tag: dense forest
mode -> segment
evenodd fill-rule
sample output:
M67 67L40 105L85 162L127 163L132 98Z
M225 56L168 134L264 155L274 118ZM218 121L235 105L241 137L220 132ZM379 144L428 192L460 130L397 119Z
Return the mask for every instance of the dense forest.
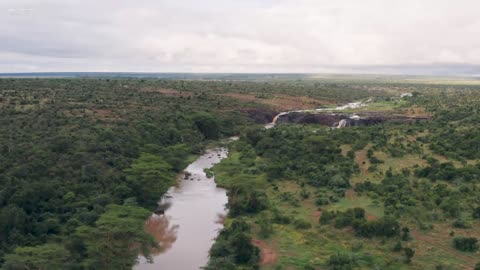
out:
M1 79L0 84L0 252L0 263L4 269L130 269L139 253L146 253L155 244L150 236L143 232L143 221L156 206L156 202L175 180L175 175L187 165L190 156L200 153L209 141L237 133L236 129L249 121L244 115L237 113L224 113L226 107L244 106L230 100L224 101L219 97L209 94L204 91L161 93L166 82L148 82L137 80L68 79ZM181 82L177 88L183 88Z
M229 144L230 156L212 169L218 184L228 190L228 217L211 251L208 269L479 269L480 207L480 131L477 127L480 119L480 87L476 84L433 84L429 82L350 80L223 80L93 79L0 79L0 269L132 269L139 254L147 255L157 244L143 228L144 221L156 207L158 199L175 183L176 176L211 143L235 135L240 135L240 140ZM429 120L409 123L385 123L336 129L314 124L281 124L269 130L263 127L279 111L323 107L365 99L373 100L372 104L358 110L391 115L422 115ZM276 259L264 260L266 246ZM414 93L411 97L399 99L400 93Z

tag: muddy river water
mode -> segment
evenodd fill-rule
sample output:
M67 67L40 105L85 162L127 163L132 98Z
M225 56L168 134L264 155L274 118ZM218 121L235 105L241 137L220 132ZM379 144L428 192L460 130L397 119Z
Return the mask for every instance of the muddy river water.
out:
M196 270L206 265L208 258L208 252L220 230L223 226L221 221L226 214L225 206L228 200L225 189L217 187L213 177L208 178L203 169L210 169L228 155L227 148L217 148L209 150L186 168L185 173L180 175L177 186L171 187L160 203L169 206L163 215L154 214L146 221L145 228L152 235L160 245L160 249L153 251L154 264L149 263L141 256L140 263L133 269L142 270Z

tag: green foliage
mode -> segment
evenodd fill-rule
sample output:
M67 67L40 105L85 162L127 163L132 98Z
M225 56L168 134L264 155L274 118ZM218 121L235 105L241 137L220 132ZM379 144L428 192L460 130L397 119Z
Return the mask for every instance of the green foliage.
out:
M461 219L456 219L452 224L453 227L458 228L464 229L472 227L471 226L471 225L463 219L459 218Z
M312 227L311 223L305 220L301 219L295 219L293 222L294 227L297 229L310 229Z
M166 162L164 161L162 157L146 153L142 153L138 159L134 161L131 167L125 170L127 177L127 182L129 187L133 192L133 194L142 205L153 205L168 189L173 183L174 179L174 175L171 170L171 166Z
M461 236L459 237L455 237L453 240L453 244L455 248L461 251L470 252L474 252L478 250L479 249L478 240L477 238L473 237L465 237Z
M357 265L354 258L353 257L348 255L348 254L339 253L334 255L333 255L328 259L327 264L331 270L350 270L354 269Z
M220 133L220 127L219 123L216 118L212 115L208 113L197 113L192 116L192 118L196 126L199 130L205 137L207 139L216 139L219 137Z
M398 222L394 219L390 217L385 217L377 220L354 224L354 228L357 234L364 237L371 237L375 236L388 237L394 237L399 235L400 231L400 226Z
M265 215L261 215L259 218L258 223L260 228L259 235L263 238L268 238L273 232L273 222Z
M265 171L269 180L273 181L288 178L302 177L309 184L316 187L325 186L344 188L350 187L349 178L353 172L353 167L352 160L342 156L339 143L331 139L328 135L327 131L323 130L318 131L316 135L310 135L310 131L297 126L280 126L257 135L257 142L254 146L257 154L265 159ZM263 136L259 140L258 136Z
M406 258L406 262L409 263L411 263L411 261L415 253L416 252L412 249L408 247L404 248L404 253Z
M139 254L143 254L148 257L151 248L157 246L151 235L150 235L143 230L144 220L151 214L148 210L138 207L132 206L108 205L106 211L95 223L95 226L82 226L77 229L76 235L81 241L85 247L87 257L86 264L89 268L98 269L129 269L136 263L130 258L135 258Z
M251 187L241 186L234 186L228 191L230 199L227 205L230 211L229 214L232 216L236 216L247 213L257 213L264 210L268 207L268 201L266 195L264 191L252 189Z
M472 217L476 219L480 219L480 207L477 207L473 210Z
M48 243L42 245L31 247L17 247L14 252L5 256L5 260L2 269L9 270L32 269L48 269L57 270L64 269L69 259L69 252L65 248L65 247L59 244Z
M249 123L247 112L225 113L225 108L238 107L248 108L233 100L218 95L204 93L196 87L196 83L170 82L160 80L108 79L0 79L0 243L0 265L5 254L14 254L15 247L40 246L53 240L68 243L69 248L78 247L70 262L73 269L82 268L88 256L82 249L81 239L74 233L81 227L93 228L109 204L139 205L149 209L156 207L156 202L174 181L176 173L184 169L191 155L200 153L205 148L205 139L218 138L238 133L239 126ZM157 92L156 89L171 89L170 86L181 93L174 96ZM132 253L122 259L134 262L137 256Z
M234 220L232 224L221 231L210 251L210 259L208 264L205 269L224 269L216 267L226 267L225 269L237 269L232 266L241 266L250 267L246 269L258 269L259 253L259 249L252 245L252 240L249 234L250 230L250 226L242 220Z

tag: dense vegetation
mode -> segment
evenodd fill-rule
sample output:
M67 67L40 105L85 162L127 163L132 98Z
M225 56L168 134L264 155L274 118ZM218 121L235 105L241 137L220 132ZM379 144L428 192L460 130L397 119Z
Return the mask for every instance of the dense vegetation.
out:
M213 169L217 182L228 190L229 216L211 251L207 269L436 269L473 269L478 262L478 246L480 218L479 182L480 172L480 131L477 127L480 117L480 87L475 84L437 84L381 81L337 80L296 80L222 81L131 79L0 79L0 265L2 269L129 269L135 264L138 254L148 255L155 242L143 229L143 222L156 206L157 201L175 181L175 176L213 140L240 134L240 140L230 145L231 155ZM324 126L283 124L267 130L257 123L269 121L275 112L300 107L342 103L372 98L372 104L359 110L385 114L422 115L431 120L412 123L395 123L334 129ZM266 245L276 253L276 259L265 263L259 256ZM413 97L399 100L398 95L404 92L413 92Z
M245 123L247 118L238 114L219 112L224 109L218 97L199 92L170 96L152 90L161 89L164 83L134 80L119 80L83 79L61 80L54 79L30 80L2 79L0 84L0 264L6 269L125 269L131 267L139 253L148 254L149 248L155 244L149 236L143 232L143 221L155 207L157 201L173 183L176 174L186 166L190 156L200 153L207 141L236 133L236 127ZM229 101L228 106L236 106L235 101ZM111 243L112 234L116 242Z
M240 141L231 146L233 154L214 168L219 183L229 189L230 220L245 219L252 227L252 237L277 251L279 259L261 266L266 269L453 269L460 267L473 270L480 258L467 254L478 250L480 206L479 196L480 164L478 160L480 131L476 126L480 116L479 86L425 85L406 85L414 95L381 113L432 116L431 120L414 123L386 123L379 125L347 128L333 130L327 127L284 124L271 129L250 128L243 131ZM375 110L376 103L369 108ZM368 107L360 110L368 111Z

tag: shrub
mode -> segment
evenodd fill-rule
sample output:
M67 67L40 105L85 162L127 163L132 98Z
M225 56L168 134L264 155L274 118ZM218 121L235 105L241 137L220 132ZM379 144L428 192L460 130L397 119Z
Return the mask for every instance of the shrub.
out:
M461 228L463 229L472 227L468 224L465 220L461 219L456 219L458 220L455 220L452 224L453 227L457 228Z
M456 249L461 251L472 252L477 251L479 248L478 243L478 239L474 237L455 237L453 240L453 244Z
M317 206L322 206L330 204L330 202L328 198L324 197L319 197L315 202Z
M476 219L480 219L480 207L477 207L473 210L472 217Z
M322 224L327 224L332 220L335 218L335 213L330 211L323 211L319 219L319 222Z
M332 255L327 262L327 264L331 270L352 270L356 265L354 258L346 254L342 254L338 254Z
M308 222L302 219L297 219L295 220L294 220L293 224L296 229L309 229L311 228L311 224Z

